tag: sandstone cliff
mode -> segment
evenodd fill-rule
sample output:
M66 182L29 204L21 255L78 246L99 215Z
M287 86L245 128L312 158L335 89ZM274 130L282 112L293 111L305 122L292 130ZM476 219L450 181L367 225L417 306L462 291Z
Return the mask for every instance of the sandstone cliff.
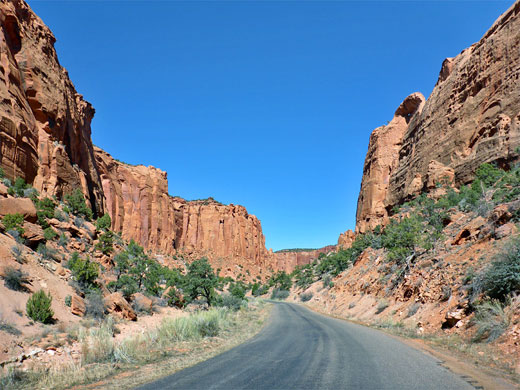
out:
M133 239L146 248L167 254L208 255L214 265L236 274L243 269L258 274L260 268L272 268L271 258L265 247L265 241L260 222L255 216L249 214L243 206L233 205L223 205L211 199L200 201L189 201L168 195L167 173L153 167L133 166L118 161L102 150L95 147L95 156L101 179L107 214L111 215L113 231L120 232L125 240Z
M357 215L357 231L364 231L386 221L389 209L406 199L435 186L435 182L445 177L457 186L471 181L477 167L485 162L495 162L505 168L513 161L518 160L519 154L516 150L520 144L520 1L516 3L500 17L482 39L455 57L444 60L436 86L422 109L418 109L414 116L399 119L397 114L389 125L376 129L372 135L364 169L364 174L359 197Z
M290 273L294 270L296 266L306 265L310 263L314 260L318 258L321 253L328 253L336 250L336 245L330 245L322 248L317 249L313 250L304 250L300 251L294 250L284 250L272 253L273 259L272 261L274 270L281 270Z
M43 194L62 196L76 188L81 188L95 211L102 209L101 187L94 161L90 125L95 110L76 91L68 76L67 72L59 63L54 47L55 37L24 1L13 0L0 2L0 163L9 178L22 177Z

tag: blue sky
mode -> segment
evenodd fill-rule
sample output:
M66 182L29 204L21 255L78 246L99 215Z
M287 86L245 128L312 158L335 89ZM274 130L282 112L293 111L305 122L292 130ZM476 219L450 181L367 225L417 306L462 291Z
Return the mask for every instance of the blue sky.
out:
M31 6L56 35L58 55L77 89L97 109L91 131L94 143L124 162L156 166L168 172L170 194L190 199L212 197L224 203L242 204L261 220L268 248L318 247L336 243L339 233L355 226L355 213L364 160L371 131L390 120L401 101L412 92L419 91L428 97L435 83L444 57L454 56L480 38L496 19L514 1L362 1L221 1L46 1L28 1Z

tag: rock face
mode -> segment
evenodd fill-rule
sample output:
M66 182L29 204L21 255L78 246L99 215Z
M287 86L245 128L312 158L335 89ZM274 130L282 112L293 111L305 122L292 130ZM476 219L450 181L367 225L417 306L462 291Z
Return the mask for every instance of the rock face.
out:
M495 162L505 168L519 159L520 129L520 1L516 3L500 17L482 39L455 57L446 59L442 65L438 81L432 93L422 108L420 103L414 114L404 116L398 111L390 124L374 130L365 162L364 173L358 204L356 230L362 232L386 221L389 211L392 207L417 194L432 187L444 178L458 186L471 181L478 166L486 162Z
M305 265L310 263L314 260L318 258L321 253L328 253L337 249L335 245L330 245L315 250L305 251L293 251L289 250L274 252L273 255L273 268L276 270L282 270L288 273L292 272L295 268L297 266Z
M411 119L421 110L424 104L424 97L419 93L414 93L406 98L396 110L394 117L388 125L377 128L372 132L369 143L369 147L364 166L360 193L358 198L356 231L361 233L374 228L378 225L386 222L388 215L385 204L390 182L390 178L398 163L400 149L402 145L403 137L407 130Z
M54 48L55 38L51 32L33 12L25 2L20 0L0 1L0 163L9 178L22 177L43 194L62 196L76 188L81 188L95 211L102 208L101 187L93 156L90 123L95 111L76 91L68 76L67 71L60 65Z
M167 254L183 253L189 255L207 255L219 268L235 265L239 263L247 269L257 271L257 267L270 267L270 257L265 247L265 239L262 232L260 221L254 215L249 215L244 207L235 205L223 205L210 199L203 201L189 201L168 195L167 173L153 167L133 166L117 161L99 148L94 148L96 161L100 174L107 212L112 217L112 230L122 233L123 238L128 240L133 239L147 249L155 250ZM216 263L216 259L227 259L233 262L222 262Z
M0 164L9 178L22 177L44 195L55 195L59 198L77 188L81 188L96 215L107 211L112 218L113 230L120 232L125 239L133 239L148 249L168 254L181 252L196 255L208 255L215 263L234 272L238 263L247 268L271 267L272 258L266 250L260 222L255 216L249 215L244 207L232 205L226 206L213 201L191 202L169 196L166 173L153 167L131 166L118 162L106 153L92 146L90 125L95 110L76 91L65 70L59 63L54 47L55 37L23 0L0 1ZM4 209L14 209L7 202Z

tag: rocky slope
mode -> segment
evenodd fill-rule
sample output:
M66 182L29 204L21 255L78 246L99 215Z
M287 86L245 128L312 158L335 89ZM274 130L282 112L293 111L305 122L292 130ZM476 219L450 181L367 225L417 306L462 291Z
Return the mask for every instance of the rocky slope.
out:
M364 231L385 222L392 207L417 194L432 187L444 177L454 181L455 186L470 182L474 177L475 169L485 162L496 162L500 165L506 167L520 156L517 149L520 145L520 103L519 99L520 83L520 2L516 3L502 15L479 41L453 58L448 58L443 62L438 81L432 93L422 107L416 103L416 109L399 114L400 108L389 125L374 129L365 163L363 180L359 197L357 216L357 231Z
M260 269L273 268L272 259L265 247L260 221L248 213L244 207L232 205L227 206L214 202L190 202L169 196L166 173L153 167L131 166L116 161L108 154L92 146L90 125L95 109L77 93L64 68L60 66L54 46L55 37L24 1L14 0L0 2L0 164L9 178L22 177L43 195L61 197L77 188L81 188L95 214L109 213L112 218L112 228L126 239L133 239L149 250L171 255L181 251L189 255L206 255L223 267L233 270L240 265L256 275Z

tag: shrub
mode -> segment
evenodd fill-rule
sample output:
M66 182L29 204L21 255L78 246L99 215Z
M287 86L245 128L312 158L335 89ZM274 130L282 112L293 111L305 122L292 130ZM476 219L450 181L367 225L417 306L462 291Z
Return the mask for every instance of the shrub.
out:
M483 290L490 298L497 299L504 302L509 295L520 291L520 239L514 239L507 244L501 252L497 254L490 267L484 272L483 279Z
M217 302L217 306L224 307L234 311L237 311L242 307L247 305L243 298L238 297L231 294L222 294L218 300Z
M271 299L275 299L284 300L289 297L290 292L286 290L283 290L276 288L272 290Z
M54 218L55 218L61 222L68 222L69 220L69 216L63 211L59 209L55 209L54 214Z
M495 340L501 336L508 327L510 323L510 318L504 309L504 305L498 300L494 300L485 302L477 307L476 310L475 315L472 321L477 327L476 333L473 337L472 341L477 342L485 341L490 342Z
M382 245L388 252L388 260L395 261L399 264L403 263L407 257L414 253L417 247L423 243L423 227L419 216L413 214L413 216L401 219L400 221L393 220L386 226L382 238Z
M186 307L186 303L182 296L176 288L172 288L167 292L166 297L168 306L182 308Z
M17 291L27 291L25 284L29 283L28 276L27 274L21 271L21 269L15 269L11 267L4 267L4 283L6 287L12 290Z
M26 311L28 316L35 321L43 323L47 323L51 322L54 313L51 307L52 299L51 294L45 294L44 290L39 290L30 297L27 302L26 307Z
M86 204L84 196L80 189L77 189L70 194L65 196L65 201L68 206L73 214L77 216L81 216L88 220L92 219L93 215L92 211Z
M44 229L44 236L45 240L50 241L54 240L58 235L51 227L48 227Z
M37 211L38 222L41 226L41 227L45 229L49 227L47 220L53 218L55 213L55 209L56 205L52 199L48 198L45 198L41 200L35 199L34 201Z
M14 245L11 249L11 252L15 259L18 263L23 264L25 261L23 254L23 248L20 244L16 244L18 245Z
M15 336L20 336L22 333L13 325L7 322L0 316L0 330ZM1 385L1 381L0 384Z
M262 285L261 283L257 282L253 284L252 289L252 295L256 297L266 294L268 292L269 288L267 285Z
M18 176L15 180L14 184L8 188L8 193L13 196L22 197L24 196L24 191L29 187L26 183L24 179Z
M237 283L232 283L229 288L229 293L233 296L241 300L245 299L246 291L246 287L240 282L235 282Z
M92 291L86 295L85 304L85 313L86 315L97 319L101 319L105 317L105 307L104 300L102 294L98 291Z
M64 248L66 247L69 241L69 240L65 234L63 233L59 236L58 245Z
M49 247L45 244L43 243L39 243L36 252L41 255L43 259L50 260L54 260L58 257L58 252L54 249Z
M99 267L97 263L91 262L89 258L83 259L80 258L78 252L74 252L71 256L68 262L67 267L72 271L72 275L83 288L88 288L94 285L95 281L98 276L99 272Z
M380 301L376 309L375 315L382 313L389 305L388 301L384 300Z
M111 227L111 219L109 215L108 214L104 214L101 218L100 216L96 221L96 228L101 231L106 231L110 229Z
M302 302L306 302L312 299L313 295L313 293L311 292L305 292L301 294L300 295L300 299Z
M289 275L284 271L279 271L270 278L269 283L270 286L282 290L289 290L292 286L292 281L290 275Z
M66 306L70 307L71 305L72 298L71 295L67 295L65 298L64 302Z
M23 215L19 213L14 213L16 214L8 214L3 217L2 222L4 226L7 231L14 230L18 232L21 237L24 233L24 229L23 227L24 219Z

